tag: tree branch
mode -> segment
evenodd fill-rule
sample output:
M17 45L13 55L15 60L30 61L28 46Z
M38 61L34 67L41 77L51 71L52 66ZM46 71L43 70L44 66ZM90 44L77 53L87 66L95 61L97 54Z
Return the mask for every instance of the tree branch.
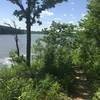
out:
M18 2L16 3L24 13L26 16L26 12L23 6L23 5Z

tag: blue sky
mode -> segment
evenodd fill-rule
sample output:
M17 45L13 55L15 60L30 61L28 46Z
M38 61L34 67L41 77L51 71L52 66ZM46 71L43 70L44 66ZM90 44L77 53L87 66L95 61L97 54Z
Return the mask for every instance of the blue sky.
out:
M53 8L49 10L43 11L41 15L41 19L43 23L41 26L36 25L38 24L34 25L33 24L32 30L40 30L45 27L49 27L53 20L54 21L68 23L75 23L73 24L79 23L77 22L81 20L79 19L82 19L87 12L86 3L87 5L87 0L68 0L70 1L66 2L56 5L55 8ZM25 29L25 25L24 21L20 22L18 20L14 15L13 17L13 12L17 7L18 9L18 7L14 5L9 2L7 1L9 0L2 0L2 2L0 2L0 25L4 25L4 23L8 23L12 25L12 20L14 20L16 22L17 26L23 28L21 29Z

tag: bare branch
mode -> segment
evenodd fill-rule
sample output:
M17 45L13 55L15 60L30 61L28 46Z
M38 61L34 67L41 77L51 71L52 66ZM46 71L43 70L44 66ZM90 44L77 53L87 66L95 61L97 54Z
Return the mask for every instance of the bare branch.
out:
M24 13L25 15L26 13L26 12L23 5L22 4L20 0L7 0L13 3L14 4L15 4L20 7L20 8Z
M23 5L18 2L19 3L16 3L24 13L26 16L26 12L23 6Z
M12 21L15 29L16 29L16 25L15 21Z
M10 27L11 28L13 28L10 24L6 23L3 23L6 25Z

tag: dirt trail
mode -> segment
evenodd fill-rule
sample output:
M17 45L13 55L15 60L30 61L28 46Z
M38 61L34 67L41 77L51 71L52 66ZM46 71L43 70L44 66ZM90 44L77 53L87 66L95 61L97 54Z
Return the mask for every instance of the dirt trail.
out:
M81 67L77 67L77 66L72 69L74 69L73 76L73 81L71 85L72 85L72 91L71 89L73 100L91 100L90 97L89 85L88 80L84 71L84 69L83 71Z

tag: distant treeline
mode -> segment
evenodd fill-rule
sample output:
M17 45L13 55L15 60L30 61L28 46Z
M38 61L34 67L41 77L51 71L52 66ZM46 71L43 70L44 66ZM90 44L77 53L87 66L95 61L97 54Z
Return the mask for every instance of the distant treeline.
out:
M0 25L0 34L5 34L3 35L8 34L26 34L26 30L17 29L6 26L4 26ZM41 34L41 31L32 31L32 34Z

